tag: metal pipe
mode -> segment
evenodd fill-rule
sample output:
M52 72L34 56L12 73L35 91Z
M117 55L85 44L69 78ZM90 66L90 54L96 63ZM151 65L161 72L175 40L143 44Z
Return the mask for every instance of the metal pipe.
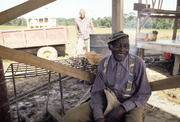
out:
M63 92L62 81L61 74L59 74L59 82L60 94L61 104L62 110L62 114L65 114L64 109L64 105Z
M16 103L16 107L18 118L18 122L20 122L20 117L18 105L17 98L17 94L15 80L14 73L13 64L11 64L12 74L13 82L14 94Z

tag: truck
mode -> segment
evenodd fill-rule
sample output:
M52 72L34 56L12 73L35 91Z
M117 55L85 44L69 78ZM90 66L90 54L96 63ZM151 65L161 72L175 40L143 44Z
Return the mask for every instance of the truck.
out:
M41 24L40 22L41 26L36 26L39 24L37 23L36 23L34 28L33 29L32 24L27 24L32 26L31 27L30 29L8 30L5 30L1 31L0 29L0 45L11 48L24 51L33 54L37 54L37 56L48 59L52 60L56 59L58 55L65 55L66 45L68 41L69 37L69 32L68 28L63 26L61 27L48 27L46 23L46 27L42 26L42 22ZM42 19L47 21L49 19Z

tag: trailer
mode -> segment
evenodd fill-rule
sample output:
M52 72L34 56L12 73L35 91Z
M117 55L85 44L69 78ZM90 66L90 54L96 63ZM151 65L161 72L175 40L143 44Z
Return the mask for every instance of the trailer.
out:
M66 27L60 27L56 28L46 28L30 29L14 30L10 30L0 31L0 45L11 48L19 50L22 50L32 54L37 54L37 56L48 59L53 59L57 58L57 55L65 55L66 46L68 39L68 28Z

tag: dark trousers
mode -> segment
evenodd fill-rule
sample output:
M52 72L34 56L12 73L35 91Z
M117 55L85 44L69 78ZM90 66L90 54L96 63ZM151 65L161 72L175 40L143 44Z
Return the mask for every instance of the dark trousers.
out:
M85 102L87 103L84 103L79 106L73 108L68 111L67 112L64 118L64 122L93 122L93 115L92 111L90 107L90 102ZM142 118L143 108L136 108L138 109L134 109L126 113L123 118L125 120L122 122L142 122Z

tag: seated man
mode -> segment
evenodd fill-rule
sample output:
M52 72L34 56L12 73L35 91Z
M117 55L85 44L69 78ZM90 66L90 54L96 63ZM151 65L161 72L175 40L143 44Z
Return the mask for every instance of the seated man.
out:
M111 55L102 59L98 67L98 72L91 91L91 100L77 107L73 108L67 112L64 118L64 122L86 122L90 121L101 122L120 122L118 121L127 122L142 122L142 117L143 107L146 103L151 94L151 89L146 74L145 64L144 64L142 59L136 56L129 53L129 36L121 31L112 34L108 43L109 48L113 55ZM107 101L105 93L105 89L110 89L115 95L117 99L120 104L113 108L105 116L104 112L106 109L108 101Z

